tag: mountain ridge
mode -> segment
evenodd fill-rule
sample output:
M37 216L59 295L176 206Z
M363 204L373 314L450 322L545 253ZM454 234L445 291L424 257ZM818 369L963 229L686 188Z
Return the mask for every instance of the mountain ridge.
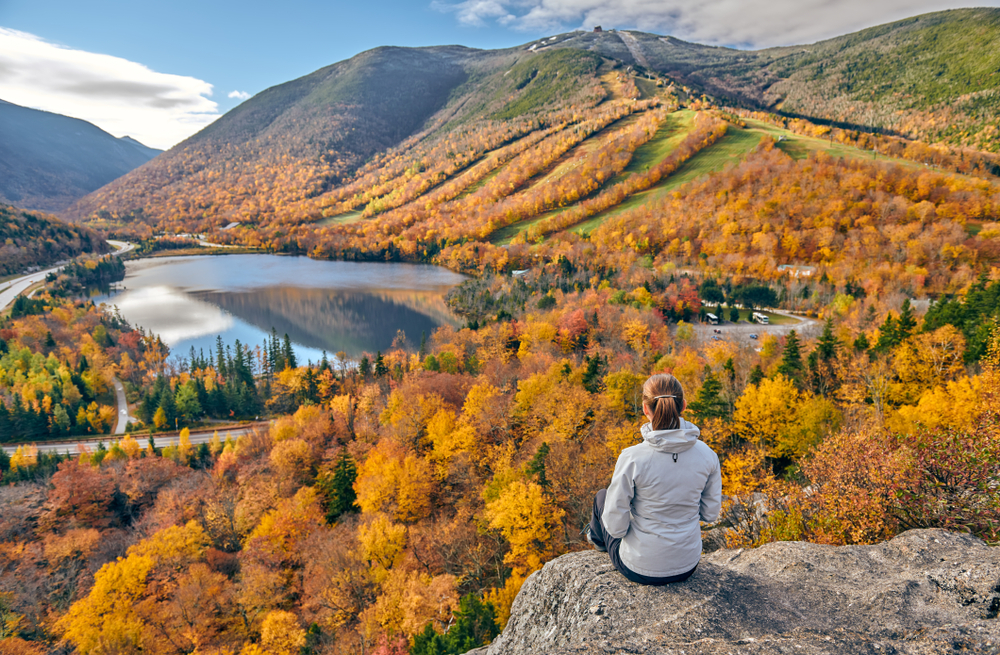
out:
M0 201L28 209L59 213L78 199L154 158L160 151L146 146L131 137L117 138L85 120L21 106L0 99Z
M980 109L1000 96L1000 79L977 80L973 61L956 62L950 74L958 81L950 86L931 80L939 55L913 63L907 88L914 97L922 89L937 89L923 105L892 91L892 66L904 66L891 52L907 52L940 32L945 54L956 49L954 34L974 21L983 24L981 39L1000 38L1000 10L958 10L923 15L809 45L746 51L686 42L676 38L634 31L570 32L502 50L479 50L462 46L379 47L259 93L145 167L78 201L66 215L106 229L145 232L158 230L213 231L231 222L241 222L241 229L224 235L245 245L303 251L316 234L368 235L388 229L366 226L373 216L407 205L416 209L406 221L417 220L417 206L453 201L455 194L437 192L447 181L461 197L511 166L502 148L545 147L546 129L573 135L566 147L606 135L607 122L594 132L582 125L602 112L618 121L631 114L688 105L697 110L729 106L777 112L776 122L800 115L817 122L806 130L834 137L822 124L844 125L851 133L838 136L858 147L853 156L878 149L913 150L904 142L887 143L861 133L901 134L943 141L945 150L975 145L986 150L1000 148L1000 132ZM844 78L859 49L882 48L880 68ZM853 99L868 79L879 80L880 102ZM398 243L363 254L367 257L398 257ZM935 155L923 144L909 158L928 164ZM426 255L471 235L457 234L425 249ZM493 155L501 158L493 169L465 175L473 166L485 166ZM995 170L995 162L977 154L979 170ZM502 196L531 185L526 177L513 183ZM948 161L961 163L967 155L956 149ZM958 104L942 107L949 88ZM497 229L484 217L486 234Z

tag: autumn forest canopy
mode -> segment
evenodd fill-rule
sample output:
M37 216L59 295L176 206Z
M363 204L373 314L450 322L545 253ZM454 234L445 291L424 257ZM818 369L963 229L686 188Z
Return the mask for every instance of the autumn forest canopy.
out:
M0 459L0 653L457 654L490 642L510 618L511 604L527 576L558 555L588 547L580 533L622 450L640 441L641 384L652 373L670 372L683 384L690 418L720 457L726 501L720 523L702 528L706 548L748 548L786 539L836 545L877 543L913 527L941 527L1000 542L1000 164L994 71L979 65L999 24L996 10L964 10L923 16L796 50L729 51L636 32L569 33L510 50L379 48L261 93L189 140L75 204L72 227L11 208L0 214L13 274L33 262L77 257L31 298L20 298L0 320L0 442L24 444ZM87 289L123 278L121 259L103 255L96 231L138 243L143 256L198 249L190 234L253 251L345 260L431 262L469 275L447 298L461 325L422 335L399 332L389 348L351 360L337 352L316 363L298 361L288 337L273 332L263 344L217 342L208 352L171 353L161 340L87 300ZM78 456L47 454L30 443L96 436L106 440ZM115 379L123 383L138 423L112 439ZM192 433L260 416L268 420L237 439L220 428L207 444L192 443Z

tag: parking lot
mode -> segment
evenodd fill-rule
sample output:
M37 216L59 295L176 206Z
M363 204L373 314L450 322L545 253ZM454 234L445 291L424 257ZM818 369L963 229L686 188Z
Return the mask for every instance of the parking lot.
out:
M801 338L809 338L818 336L822 328L821 323L816 320L771 310L767 313L786 317L793 320L786 323L764 325L742 321L738 323L727 322L716 325L705 323L694 323L695 333L699 341L723 340L749 344L758 343L765 334L771 334L777 336L782 336L794 329Z

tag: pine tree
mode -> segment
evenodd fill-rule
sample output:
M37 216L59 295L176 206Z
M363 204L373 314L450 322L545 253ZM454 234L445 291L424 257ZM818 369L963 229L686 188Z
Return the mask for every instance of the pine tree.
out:
M903 301L899 318L897 324L897 343L901 343L914 333L916 328L916 319L913 314L912 307L908 298Z
M289 335L286 332L283 338L283 357L286 367L291 368L297 368L297 363L293 348L290 341Z
M727 416L729 408L728 403L721 397L722 384L714 373L710 373L698 391L694 400L688 404L688 408L698 419L703 420L714 418L723 418Z
M803 368L801 353L801 344L798 338L796 331L792 329L787 336L784 350L782 354L782 360L777 370L777 372L799 383Z
M534 456L528 463L525 469L526 475L538 475L538 483L542 488L547 488L549 483L546 477L546 459L551 449L546 442L543 442Z
M325 498L324 503L327 521L332 523L345 513L354 513L358 511L354 486L357 475L356 465L352 457L344 450L340 455L332 472L328 471L320 474L317 479L317 486Z
M891 314L889 314L880 329L879 337L874 347L875 351L882 353L888 352L897 346L901 341L899 334L899 327L896 318Z
M748 385L752 385L754 386L759 385L761 381L765 378L764 372L759 364L758 364L753 367L750 373L748 380Z
M820 358L827 363L833 360L836 356L839 343L833 334L833 323L832 318L826 321L823 331L818 341L816 350Z
M723 368L730 383L734 383L736 379L736 373L733 358L728 358L723 367Z
M582 377L582 384L589 393L598 393L600 389L600 384L607 365L606 359L596 353L593 357L587 356L585 358L586 367Z
M385 364L383 356L379 350L376 357L374 369L374 373L376 377L382 377L388 373L388 369Z
M870 347L868 339L865 333L861 332L855 340L853 344L853 348L858 352L866 352Z

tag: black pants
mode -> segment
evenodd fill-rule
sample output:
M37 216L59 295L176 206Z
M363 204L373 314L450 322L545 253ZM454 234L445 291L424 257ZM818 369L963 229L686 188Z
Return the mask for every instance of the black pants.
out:
M630 581L645 585L662 585L683 581L690 577L697 569L697 565L689 571L677 575L665 577L650 577L631 571L622 561L620 555L620 547L622 539L611 537L607 532L601 520L605 504L607 491L603 488L595 495L592 517L590 525L591 537L596 546L605 546L614 568Z

